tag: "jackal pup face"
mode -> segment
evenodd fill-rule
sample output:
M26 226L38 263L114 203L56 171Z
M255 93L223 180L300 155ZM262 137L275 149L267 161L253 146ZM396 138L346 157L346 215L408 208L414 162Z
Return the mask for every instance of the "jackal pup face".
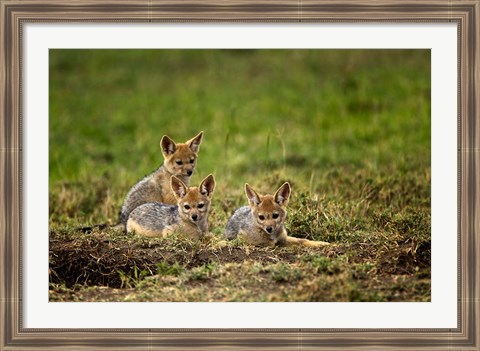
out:
M169 173L175 176L184 178L184 180L189 178L193 173L196 165L196 161L201 142L202 142L203 132L200 132L197 136L184 143L176 143L166 135L163 136L160 142L161 149L165 160L164 165Z
M177 201L179 214L182 219L190 222L196 224L207 220L211 199L215 186L215 178L211 174L205 178L198 187L187 187L181 180L174 176L171 177L171 186Z
M291 190L289 183L287 182L280 187L274 195L260 195L248 184L245 185L245 192L249 201L249 205L251 209L253 218L257 226L270 235L273 239L282 231L287 212L286 211L286 206L288 202Z

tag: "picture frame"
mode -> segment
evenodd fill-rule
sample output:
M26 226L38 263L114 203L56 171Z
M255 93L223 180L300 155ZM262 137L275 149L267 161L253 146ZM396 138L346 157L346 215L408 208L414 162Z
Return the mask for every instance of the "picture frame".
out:
M418 350L480 350L480 334L479 317L480 309L478 255L480 251L478 207L480 197L478 192L479 172L479 89L478 68L480 63L479 36L480 0L467 0L373 1L362 0L335 2L309 0L298 2L282 0L259 2L244 0L228 3L217 1L142 1L124 0L112 2L81 0L72 3L65 0L42 0L36 1L0 0L1 53L0 62L1 71L0 120L2 135L0 142L0 182L2 194L0 204L0 246L2 261L0 272L0 350L32 349L45 350L73 348L85 350L112 349L162 350L183 349L208 350L224 349L329 350L333 349L352 350L378 348L385 350L413 349ZM434 329L188 329L114 329L106 327L101 329L32 329L23 327L22 271L23 189L23 101L22 88L23 27L29 23L79 22L91 23L130 22L138 23L163 22L195 23L200 22L215 22L354 23L377 22L392 23L456 23L458 30L458 229L458 324L456 328Z

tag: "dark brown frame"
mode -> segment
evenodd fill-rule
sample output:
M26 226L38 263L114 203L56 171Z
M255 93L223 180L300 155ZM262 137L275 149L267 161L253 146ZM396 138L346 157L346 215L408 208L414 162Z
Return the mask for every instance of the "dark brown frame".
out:
M164 350L185 349L208 350L232 349L291 350L480 350L480 281L479 277L480 229L479 214L480 203L479 184L480 120L479 115L480 91L479 30L480 0L351 0L347 1L301 0L231 0L111 0L0 0L0 248L0 350L67 350ZM456 23L458 27L458 232L458 326L452 329L207 329L28 329L22 326L22 185L23 178L22 101L22 36L24 24L34 22L66 22L70 21L95 22L306 22L347 22Z

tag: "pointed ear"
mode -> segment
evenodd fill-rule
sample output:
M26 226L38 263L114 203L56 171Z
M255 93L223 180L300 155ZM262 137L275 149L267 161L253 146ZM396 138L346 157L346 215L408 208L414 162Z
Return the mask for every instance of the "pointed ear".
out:
M259 196L253 188L247 183L245 185L245 192L251 206L257 206L259 205L261 201Z
M184 197L186 195L187 191L187 187L181 180L174 176L172 176L171 179L171 186L172 190L174 193L175 197L179 199Z
M277 191L274 196L274 199L276 203L283 207L287 205L291 191L291 190L290 186L288 182L285 182Z
M198 153L203 136L203 131L198 134L198 135L186 142L186 143L189 147L194 153Z
M161 140L160 143L160 145L162 152L164 155L165 156L173 154L176 150L177 149L176 144L175 142L166 135L164 135Z
M210 197L212 195L216 184L215 183L214 175L210 174L202 181L199 187L200 191L202 195L206 195Z

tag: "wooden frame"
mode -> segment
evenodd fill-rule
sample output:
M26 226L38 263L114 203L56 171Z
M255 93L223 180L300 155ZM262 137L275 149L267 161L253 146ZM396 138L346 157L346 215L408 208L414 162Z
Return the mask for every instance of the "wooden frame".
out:
M226 349L325 350L339 349L344 350L375 349L390 350L408 349L415 350L480 350L480 288L479 269L480 237L479 212L480 200L479 185L480 120L479 115L480 89L479 30L480 0L361 0L339 1L309 0L266 0L262 1L242 0L228 2L220 0L165 1L157 0L117 0L113 2L86 0L0 0L0 93L0 252L0 350L52 350L56 349L115 350L166 350L181 349L214 350ZM22 41L23 25L32 22L65 22L69 21L96 22L232 22L394 22L409 23L422 22L439 23L452 22L458 25L458 226L459 257L458 283L458 326L453 329L363 329L267 329L182 329L127 329L123 330L105 329L25 329L22 324L22 163Z

